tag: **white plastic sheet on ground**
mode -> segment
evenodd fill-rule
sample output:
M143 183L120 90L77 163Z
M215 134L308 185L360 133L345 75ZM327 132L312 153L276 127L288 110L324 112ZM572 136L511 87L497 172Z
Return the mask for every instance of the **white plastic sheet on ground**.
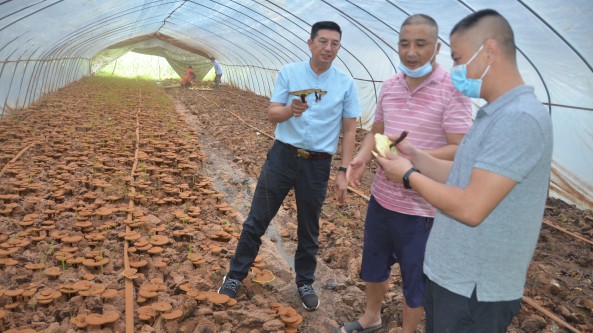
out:
M454 24L471 12L486 8L496 9L509 20L514 29L519 53L519 65L526 82L534 87L539 98L552 113L555 139L554 161L550 194L581 207L593 207L593 22L593 2L589 0L507 0L494 2L483 0L400 1L388 0L349 1L235 0L230 1L106 0L9 0L0 2L0 115L6 115L35 101L42 96L92 73L103 65L132 50L165 57L180 75L189 63L203 75L212 67L208 56L216 56L225 72L222 82L266 96L271 94L277 72L284 63L307 60L310 54L306 44L311 25L316 21L331 20L339 23L343 30L342 47L335 65L351 74L357 81L363 113L360 126L370 128L381 83L395 73L399 61L396 45L400 23L411 14L424 13L434 17L440 25L441 51L436 60L448 69L452 63L449 56L448 35ZM484 102L476 99L476 106Z

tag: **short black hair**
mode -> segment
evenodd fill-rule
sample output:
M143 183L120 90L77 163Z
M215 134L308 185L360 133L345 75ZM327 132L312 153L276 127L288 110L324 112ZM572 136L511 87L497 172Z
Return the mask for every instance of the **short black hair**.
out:
M483 19L492 18L494 23L487 32L492 36L491 38L498 40L501 46L505 49L506 53L514 57L516 51L516 47L514 38L514 34L509 22L498 12L492 9L483 9L467 16L456 24L451 31L450 36L456 33L463 33L477 26Z
M310 36L311 40L315 39L319 30L331 30L336 31L340 34L340 38L341 38L342 32L340 26L336 23L332 21L321 21L314 24L313 25L311 30L311 34Z
M485 9L473 13L467 16L460 21L455 25L451 31L450 36L457 32L463 32L477 25L477 23L486 17L491 16L495 16L505 19L498 12L492 9Z

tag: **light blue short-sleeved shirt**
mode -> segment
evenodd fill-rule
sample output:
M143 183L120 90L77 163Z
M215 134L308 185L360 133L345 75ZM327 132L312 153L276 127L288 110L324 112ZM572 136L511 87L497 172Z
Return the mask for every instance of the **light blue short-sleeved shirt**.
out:
M213 63L214 64L215 74L223 74L223 71L221 66L217 60L214 60Z
M536 246L542 221L549 183L553 142L551 118L547 110L536 98L531 87L520 85L479 110L473 125L460 144L447 183L464 189L469 182L474 168L492 172L514 180L516 184L509 194L501 201L482 223L475 227L470 227L438 211L426 246L424 270L429 279L452 292L470 298L475 287L478 301L488 302L516 300L522 297L528 268Z
M276 84L270 102L290 105L292 99L301 97L289 95L288 92L307 89L320 89L328 92L318 101L312 93L306 97L309 107L300 117L292 117L285 121L277 124L275 135L276 139L283 142L306 150L334 154L337 150L339 135L342 125L342 118L356 118L360 116L360 107L355 83L351 76L338 69L331 67L319 76L312 70L308 61L299 63L294 63L283 66L277 77Z

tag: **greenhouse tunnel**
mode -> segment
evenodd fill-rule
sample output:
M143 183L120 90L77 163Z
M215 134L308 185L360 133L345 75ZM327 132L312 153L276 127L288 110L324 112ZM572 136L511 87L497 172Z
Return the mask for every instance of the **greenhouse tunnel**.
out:
M506 17L514 29L518 51L519 67L526 83L533 86L539 99L551 113L554 127L554 151L550 195L582 208L593 208L593 20L593 3L589 0L508 0L495 2L482 0L403 1L387 0L352 1L348 0L324 1L277 1L253 0L205 1L28 0L0 0L0 115L4 117L30 105L44 96L96 72L107 64L130 51L164 57L180 76L190 63L200 79L213 68L209 57L215 57L224 68L226 84L264 96L270 96L277 73L284 64L308 59L309 53L306 42L312 23L328 19L337 22L343 29L342 48L333 65L350 73L357 83L362 111L360 125L368 130L372 122L377 99L382 82L396 73L398 64L397 43L399 28L404 19L413 13L425 13L435 18L440 27L439 38L442 45L436 61L448 69L453 65L449 52L449 33L455 23L471 12L491 7ZM473 105L476 110L484 101L476 98Z

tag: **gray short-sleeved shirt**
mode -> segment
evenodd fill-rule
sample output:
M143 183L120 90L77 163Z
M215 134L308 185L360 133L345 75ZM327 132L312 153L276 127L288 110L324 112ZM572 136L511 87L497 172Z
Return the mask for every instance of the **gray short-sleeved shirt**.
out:
M424 265L424 271L431 280L450 291L469 298L476 287L478 301L500 301L520 299L522 295L528 267L533 255L540 230L549 183L553 140L550 115L534 95L532 86L518 86L479 110L474 124L461 143L457 151L448 183L462 188L468 185L474 167L490 171L514 180L518 183L512 190L478 227L469 227L438 211L427 244Z

